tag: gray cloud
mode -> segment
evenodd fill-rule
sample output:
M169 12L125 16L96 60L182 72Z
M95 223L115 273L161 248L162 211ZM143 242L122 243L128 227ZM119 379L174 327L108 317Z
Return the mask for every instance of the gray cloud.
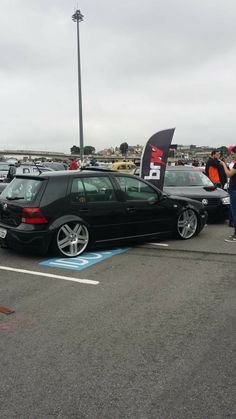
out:
M193 1L185 0L148 0L145 4L139 0L102 0L98 2L80 0L80 8L85 17L80 26L84 126L85 142L95 146L97 150L105 147L119 145L125 138L129 144L144 143L155 131L176 126L175 142L214 145L230 144L234 142L234 126L236 51L235 2L230 0L224 3L218 0ZM0 72L1 84L0 107L0 144L9 148L29 148L66 151L78 141L77 71L76 52L76 26L71 19L75 4L68 5L67 0L39 0L2 0L0 7Z

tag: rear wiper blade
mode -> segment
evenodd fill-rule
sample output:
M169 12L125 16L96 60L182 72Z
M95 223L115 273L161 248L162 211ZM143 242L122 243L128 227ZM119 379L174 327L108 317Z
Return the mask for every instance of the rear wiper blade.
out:
M25 199L25 197L6 197L7 200L16 200Z

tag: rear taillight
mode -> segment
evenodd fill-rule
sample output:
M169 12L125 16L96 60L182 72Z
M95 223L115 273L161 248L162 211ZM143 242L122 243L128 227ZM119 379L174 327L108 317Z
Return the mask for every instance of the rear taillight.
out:
M48 221L44 216L40 208L23 208L22 219L22 223L33 224L41 224L48 223Z

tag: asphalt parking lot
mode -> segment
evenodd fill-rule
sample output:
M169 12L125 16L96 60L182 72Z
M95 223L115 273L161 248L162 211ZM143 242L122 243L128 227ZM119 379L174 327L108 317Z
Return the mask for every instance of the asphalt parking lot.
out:
M209 254L224 255L232 255L236 254L236 246L232 243L225 242L224 239L233 233L233 229L228 227L226 223L220 223L218 224L211 224L206 226L200 235L191 240L185 240L163 239L160 241L150 243L146 243L142 245L132 246L132 248L145 248L161 250L191 252L201 252ZM50 259L50 256L41 258L36 256L32 256L25 253L20 254L11 250L0 248L0 255L1 259L0 266L7 265L20 269L25 269L34 270L47 273L49 269L43 269L41 263ZM107 252L111 253L111 257L117 255L113 248L111 248L93 252L96 253L103 253ZM50 268L50 272L60 275L62 270L52 266L51 264ZM87 269L91 267L91 264L87 264L82 269ZM127 250L124 248L119 248L118 253L122 253L122 249ZM104 261L105 257L102 257L98 262ZM84 254L80 256L83 258ZM68 262L71 259L67 259ZM4 259L4 264L2 263Z
M0 388L1 418L135 418L232 418L236 417L234 388L235 376L233 367L235 348L235 298L236 244L223 241L233 231L225 224L207 226L199 236L189 241L169 240L121 249L114 255L113 249L88 254L78 262L72 261L69 267L65 260L52 260L48 265L48 258L40 258L0 248L0 305L14 310L12 314L0 313L0 347L2 356Z
M168 249L171 250L183 251L188 252L188 251L209 253L227 255L232 255L236 254L236 246L232 243L225 242L224 239L233 233L233 228L228 227L227 223L220 223L218 224L210 224L206 226L199 236L198 236L192 240L183 241L177 240L162 241L163 245L164 243L168 244ZM144 245L149 247L150 245Z

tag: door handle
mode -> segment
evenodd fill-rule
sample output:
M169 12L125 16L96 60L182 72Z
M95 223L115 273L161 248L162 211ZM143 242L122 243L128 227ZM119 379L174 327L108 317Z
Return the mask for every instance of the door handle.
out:
M127 212L132 213L136 212L136 209L133 207L127 207Z

